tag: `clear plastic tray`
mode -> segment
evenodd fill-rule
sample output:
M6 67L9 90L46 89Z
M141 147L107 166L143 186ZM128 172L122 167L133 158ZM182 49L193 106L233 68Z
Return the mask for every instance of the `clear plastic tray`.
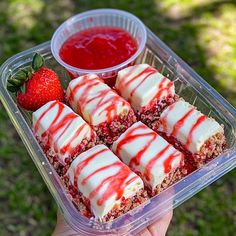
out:
M70 200L62 186L60 179L48 161L41 148L37 142L31 130L31 114L25 112L18 107L13 96L7 91L6 86L7 79L10 74L14 74L19 67L25 67L29 65L34 52L37 51L45 56L47 65L57 71L63 80L63 84L65 87L69 80L67 73L53 58L50 49L50 41L16 55L5 62L0 69L0 91L1 99L17 131L21 137L26 147L49 189L54 198L61 209L66 220L72 227L82 235L137 235L137 233L156 220L172 208L176 207L219 178L228 172L236 166L236 145L235 141L236 119L236 110L219 94L174 53L156 36L148 29L148 41L144 53L138 58L137 63L145 62L155 67L162 73L175 82L177 93L188 101L196 106L204 113L213 117L220 123L224 124L227 141L227 151L213 160L200 169L197 170L149 201L144 205L139 207L108 223L101 223L93 221L81 216Z

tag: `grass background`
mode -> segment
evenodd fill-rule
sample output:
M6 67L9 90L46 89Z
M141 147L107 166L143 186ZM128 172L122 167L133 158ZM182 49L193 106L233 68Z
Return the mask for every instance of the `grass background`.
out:
M14 54L50 39L54 31L60 23L72 15L89 9L109 7L127 10L135 14L171 48L189 64L227 99L236 107L236 1L192 0L165 0L161 1L155 0L136 1L132 0L77 0L66 0L62 1L56 0L0 0L0 64ZM0 105L0 235L18 235L22 236L29 235L50 235L54 227L57 207L35 167L1 104ZM236 171L233 171L198 194L176 209L174 213L174 217L168 233L169 236L178 235L190 236L201 235L213 236L236 235L236 181Z

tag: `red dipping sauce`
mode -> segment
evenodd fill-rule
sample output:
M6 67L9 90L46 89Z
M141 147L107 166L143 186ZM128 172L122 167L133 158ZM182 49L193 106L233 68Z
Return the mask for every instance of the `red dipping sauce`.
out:
M98 69L102 69L115 66L125 61L133 55L137 50L137 44L134 38L126 31L122 29L117 27L100 26L81 31L73 35L65 41L60 50L59 54L62 60L68 64L75 67L82 69L94 70Z

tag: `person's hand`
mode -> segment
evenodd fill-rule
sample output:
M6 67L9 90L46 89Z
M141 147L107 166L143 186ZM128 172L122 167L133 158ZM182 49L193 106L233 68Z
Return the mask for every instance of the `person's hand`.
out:
M165 236L170 223L173 215L173 211L171 211L160 219L148 227L140 233L137 235L142 236ZM52 235L53 236L81 236L69 226L64 219L59 210L58 209L57 216L57 221L56 226Z
M172 210L169 212L160 219L149 226L140 233L137 235L142 236L165 236L169 226L172 218L173 216L173 210Z

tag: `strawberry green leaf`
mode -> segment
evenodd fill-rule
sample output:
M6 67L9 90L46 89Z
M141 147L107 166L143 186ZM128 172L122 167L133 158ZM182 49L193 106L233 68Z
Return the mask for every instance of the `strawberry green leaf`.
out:
M18 91L18 88L13 85L8 83L7 86L7 90L11 92L13 92L13 93Z
M25 94L25 90L26 90L25 86L25 82L20 88L21 92L24 94Z
M23 69L23 70L26 75L26 80L24 81L29 81L27 80L31 79L32 75L32 69L30 68L26 69Z
M22 93L25 89L25 85L24 85L27 80L32 76L31 71L31 69L21 69L14 74L14 75L9 77L8 80L7 89L12 92L17 92L20 88L22 91Z
M17 79L17 78L14 77L9 79L8 78L8 82L12 85L17 87L21 86L24 82L22 82L22 81Z
M27 75L27 80L31 79L32 75L32 73L29 69Z
M44 60L43 58L40 54L36 53L35 54L32 61L32 67L34 71L36 71L40 69L44 64Z
M24 70L23 71L22 69L18 71L13 77L13 78L17 80L24 81L26 80L27 75Z

